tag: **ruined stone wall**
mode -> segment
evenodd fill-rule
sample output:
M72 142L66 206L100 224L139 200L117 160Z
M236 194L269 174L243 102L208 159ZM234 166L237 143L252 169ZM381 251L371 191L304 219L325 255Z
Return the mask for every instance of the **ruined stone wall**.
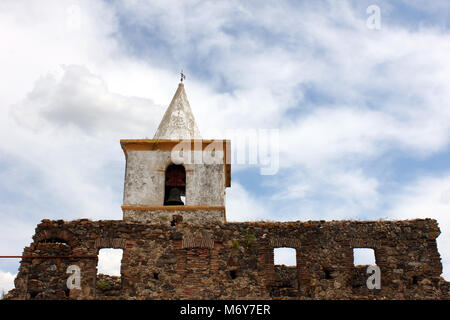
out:
M23 259L15 282L16 288L7 295L11 299L263 299L283 298L292 299L448 299L449 284L440 277L442 267L436 245L436 239L440 232L436 220L427 220L361 222L357 221L321 221L274 223L268 222L212 224L200 226L178 223L174 225L128 223L123 221L99 221L79 220L70 222L45 220L37 226L33 244L24 249L24 255L83 256L83 258ZM353 248L374 248L377 262L381 270L381 289L369 290L365 284L368 276L365 267L353 265ZM121 278L97 276L97 255L100 248L123 248ZM278 247L296 248L297 267L274 266L274 250ZM65 285L67 266L77 264L81 270L81 290L68 290Z

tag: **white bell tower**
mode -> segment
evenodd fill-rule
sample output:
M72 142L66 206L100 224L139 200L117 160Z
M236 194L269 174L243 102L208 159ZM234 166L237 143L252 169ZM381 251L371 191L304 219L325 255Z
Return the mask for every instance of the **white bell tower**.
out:
M226 222L225 213L225 188L230 186L230 178L231 168L229 159L230 153L230 140L202 140L186 95L183 82L180 82L177 90L157 130L153 139L121 140L121 145L126 157L126 169L122 210L124 215L124 220L142 223L158 223L169 224L180 223L197 224L222 223Z

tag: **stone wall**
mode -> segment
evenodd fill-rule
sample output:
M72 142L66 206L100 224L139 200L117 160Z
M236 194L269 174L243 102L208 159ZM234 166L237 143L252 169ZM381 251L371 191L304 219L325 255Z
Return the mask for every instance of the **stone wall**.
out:
M132 207L128 208L124 206L123 209L123 220L129 222L151 224L161 224L167 226L171 226L178 223L204 225L205 224L221 224L225 223L225 207L203 207L188 206L184 207L180 206L172 206L162 207L159 209L148 209L145 207L140 208Z
M24 258L21 262L19 273L15 281L16 288L7 295L8 299L252 299L448 299L449 284L440 277L442 267L435 241L440 232L436 220L426 219L405 221L373 221L369 222L351 221L320 221L276 223L268 222L209 224L198 226L180 223L174 225L162 224L144 224L119 221L100 221L78 220L69 222L44 220L37 226L32 245L24 249L24 256L54 256L55 258ZM377 262L381 270L381 289L369 290L366 285L367 276L365 266L353 266L353 248L374 248ZM123 248L123 254L120 279L97 274L97 256L100 248ZM291 247L296 249L297 265L293 267L274 266L274 250L278 247ZM81 268L81 290L68 290L65 284L68 276L66 268L74 264Z

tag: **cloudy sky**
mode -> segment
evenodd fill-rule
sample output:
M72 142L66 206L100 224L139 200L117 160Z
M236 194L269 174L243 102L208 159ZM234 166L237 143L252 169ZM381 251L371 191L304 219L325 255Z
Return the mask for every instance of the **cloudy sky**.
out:
M0 255L19 255L30 242L36 225L43 219L122 219L121 211L125 158L119 144L119 139L152 137L177 87L181 68L186 74L185 88L203 138L231 138L217 133L246 130L277 129L279 134L279 171L274 175L262 175L258 165L232 165L232 188L227 190L227 216L228 220L398 219L428 217L437 219L442 232L437 241L444 266L444 278L450 279L450 6L448 0L260 1L33 1L1 0L0 5L0 135ZM19 260L1 259L0 264L0 289L10 289L19 264ZM380 29L369 23L372 15L366 11L371 4L380 7Z

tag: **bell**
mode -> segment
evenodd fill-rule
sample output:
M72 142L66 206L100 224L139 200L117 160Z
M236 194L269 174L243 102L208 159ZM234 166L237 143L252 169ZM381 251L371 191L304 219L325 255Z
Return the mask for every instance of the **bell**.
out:
M171 188L169 194L169 195L165 203L165 205L184 205L183 201L181 199L181 191L177 188Z

